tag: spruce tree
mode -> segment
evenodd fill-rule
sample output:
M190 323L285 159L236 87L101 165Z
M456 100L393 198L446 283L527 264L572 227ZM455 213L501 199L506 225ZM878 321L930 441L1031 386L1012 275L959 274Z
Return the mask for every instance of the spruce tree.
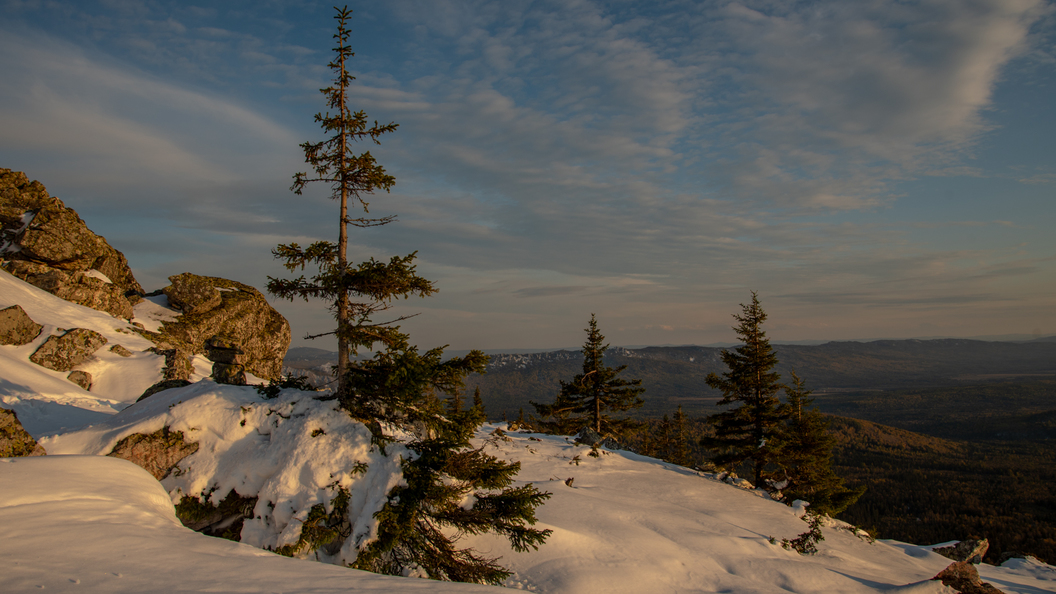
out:
M829 422L812 404L811 391L804 388L802 380L792 370L791 375L793 385L785 387L787 409L789 417L778 438L779 446L776 461L783 471L788 483L781 491L788 504L798 499L809 501L812 512L833 516L847 508L864 493L865 487L855 490L845 488L842 480L832 469L832 452L837 440L828 433Z
M404 484L393 489L379 514L378 537L361 552L353 566L360 569L395 575L423 573L432 579L491 584L499 584L511 574L494 559L456 546L461 535L494 532L506 537L514 550L521 552L541 546L551 531L532 528L536 521L534 510L551 496L529 484L518 487L510 486L521 464L506 462L471 446L470 439L485 419L483 406L475 393L474 406L463 412L458 396L467 373L483 371L487 356L477 350L460 359L441 361L442 349L433 349L422 355L403 340L361 368L353 368L349 384L362 396L357 401L364 408L353 412L372 416L371 426L382 445L393 438L382 433L382 422L413 432L417 437L407 445L417 456L402 463ZM446 408L434 395L447 394Z
M459 535L496 532L506 537L517 552L539 547L551 531L533 529L535 509L550 496L531 485L511 487L520 465L497 459L472 446L469 440L485 418L478 391L472 408L465 412L459 398L467 374L484 371L488 357L479 351L444 361L442 347L421 354L395 323L404 318L378 323L372 317L389 306L394 298L434 293L431 282L415 275L414 253L382 262L372 259L357 265L347 264L347 226L369 227L386 224L393 219L349 218L347 210L349 199L367 209L363 196L378 188L388 190L394 182L368 153L353 154L352 143L366 138L376 143L380 135L395 130L396 124L368 127L365 113L348 110L346 96L352 78L345 62L354 55L347 46L349 9L337 9L336 58L330 64L336 75L333 85L322 91L337 114L317 114L316 119L331 137L321 142L301 145L314 174L297 173L292 190L299 194L306 184L317 181L328 182L340 206L338 243L319 241L303 249L296 244L280 245L274 252L290 271L311 264L318 266L318 275L288 280L269 278L268 291L286 299L319 297L329 301L337 320L337 330L319 335L336 334L339 342L338 396L345 411L369 427L377 448L401 439L417 456L402 463L404 481L388 494L388 501L376 516L379 521L377 536L357 557L355 567L390 574L423 573L431 578L497 584L510 574L494 560L456 546ZM382 343L371 359L350 363L349 354Z
M715 433L701 440L702 445L716 452L711 459L714 463L723 466L734 466L749 462L754 476L754 482L757 487L765 487L766 471L774 460L777 436L787 415L777 396L782 387L779 374L773 371L778 360L761 326L767 317L753 291L750 305L741 304L742 314L733 316L739 323L733 329L743 343L732 351L723 350L721 357L728 370L720 376L710 372L705 381L709 386L722 392L723 397L717 404L721 406L733 404L737 406L707 417Z
M320 298L328 302L336 317L336 329L306 338L336 335L338 341L337 392L343 403L350 395L346 380L350 357L360 348L369 348L376 342L391 344L398 339L398 332L390 325L405 318L379 323L372 318L379 312L388 309L395 298L431 295L435 290L431 282L417 275L414 266L415 252L386 262L372 259L353 266L347 261L348 226L369 227L389 224L395 217L349 217L349 204L361 206L366 214L369 204L364 198L378 189L389 191L395 181L368 151L358 154L354 150L357 142L368 141L380 145L379 136L396 131L397 123L369 125L364 111L352 111L348 105L348 89L354 78L349 72L348 62L354 55L348 44L350 33L346 24L352 12L346 8L336 9L338 25L334 60L328 64L335 75L331 85L320 90L332 111L316 113L315 119L329 136L321 142L301 144L310 172L296 172L291 190L300 196L308 183L323 182L330 186L332 198L339 202L338 242L318 241L304 248L296 243L279 245L272 253L290 272L311 265L319 272L310 278L283 279L269 278L268 293L287 300Z
M608 347L604 342L604 337L597 328L596 316L592 314L587 331L588 335L582 351L584 358L581 374L577 374L570 382L561 381L561 391L552 404L531 403L542 418L537 424L547 431L560 434L568 434L581 428L586 424L599 435L618 435L635 424L633 420L624 418L614 418L610 413L618 413L641 407L645 402L638 396L645 391L639 379L627 380L617 377L625 369L626 365L614 368L605 365L603 361L604 354Z
M673 449L670 461L682 466L690 466L690 457L688 447L688 430L686 426L686 416L683 411L681 405L679 405L673 418L672 425L672 435Z

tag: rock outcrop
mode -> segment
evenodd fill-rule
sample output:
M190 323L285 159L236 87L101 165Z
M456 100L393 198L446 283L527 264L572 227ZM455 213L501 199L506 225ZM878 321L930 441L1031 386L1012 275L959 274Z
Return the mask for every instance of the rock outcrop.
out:
M66 332L60 336L51 336L28 358L33 362L45 368L63 372L70 371L77 365L81 363L107 343L107 339L99 333L93 330L81 328L76 328Z
M184 387L191 384L191 382L185 379L165 379L154 384L147 388L141 396L135 401L137 402L141 401L153 395L166 390Z
M136 434L130 435L116 444L108 456L120 458L130 461L145 469L160 481L171 472L181 460L196 452L199 447L196 442L187 443L182 432L171 431L166 427L151 434Z
M33 321L19 305L14 305L0 310L0 344L21 346L32 342L41 332L43 326Z
M210 350L206 343L213 339L213 345L225 344L227 349L242 351L237 362L217 361L222 364L243 366L245 371L265 379L280 378L282 361L291 339L290 328L285 318L270 306L262 294L254 288L238 282L220 278L184 273L169 277L171 284L163 290L172 305L184 311L176 320L164 321L160 333L150 337L158 344L195 354L208 354Z
M986 538L979 540L971 539L959 542L955 545L944 547L934 548L933 551L943 556L955 561L976 564L982 563L983 558L988 550L989 544Z
M1005 594L1001 590L981 580L976 569L972 564L958 561L953 563L931 579L941 581L943 585L953 588L960 594Z
M14 410L0 408L0 457L21 457L46 455L45 451L24 428L18 419Z
M0 253L7 262L5 269L26 281L65 299L127 319L131 316L132 305L139 300L143 290L134 277L125 256L89 229L74 210L66 207L61 200L51 196L40 182L28 180L24 173L0 168Z

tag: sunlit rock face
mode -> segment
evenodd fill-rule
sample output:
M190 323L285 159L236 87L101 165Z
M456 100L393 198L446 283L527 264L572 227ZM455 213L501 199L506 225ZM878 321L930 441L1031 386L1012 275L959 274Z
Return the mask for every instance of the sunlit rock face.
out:
M132 307L144 291L135 278L124 255L109 245L104 238L92 232L74 210L65 206L61 200L51 196L39 181L29 181L24 173L0 168L0 256L6 261L5 268L14 275L61 298L126 319L132 318Z

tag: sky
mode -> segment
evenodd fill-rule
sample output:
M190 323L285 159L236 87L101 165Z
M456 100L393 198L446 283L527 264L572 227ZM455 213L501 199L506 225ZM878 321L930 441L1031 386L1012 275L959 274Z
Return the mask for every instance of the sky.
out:
M350 232L351 261L417 253L418 273L436 283L438 294L399 302L387 315L419 314L401 324L419 347L510 349L576 347L592 313L612 345L714 344L734 342L732 315L756 292L769 317L763 327L774 341L942 337L1046 336L1056 334L1056 7L1045 0L822 1L522 1L386 0L350 4L354 81L349 106L398 129L367 149L397 181L391 192L368 197L371 216L397 215L395 224ZM291 0L226 1L0 0L0 164L39 180L127 257L147 291L186 271L237 280L263 289L268 277L291 276L270 253L277 244L337 239L337 206L322 183L296 196L289 189L294 173L306 170L300 144L325 138L313 117L327 108L319 89L329 84L335 22L332 3ZM326 340L302 340L334 326L324 302L272 302L293 326L294 346L335 347Z

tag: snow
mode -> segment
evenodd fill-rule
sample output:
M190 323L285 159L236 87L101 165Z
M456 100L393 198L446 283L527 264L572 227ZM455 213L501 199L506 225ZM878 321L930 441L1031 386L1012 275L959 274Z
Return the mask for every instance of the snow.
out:
M162 378L164 358L147 350L155 345L134 330L129 322L99 311L66 301L26 283L4 271L0 271L0 309L17 304L35 321L45 327L35 340L24 346L0 345L0 406L15 410L27 431L35 437L64 432L102 421L134 403L145 390ZM75 368L92 374L92 391L86 391L66 379L68 373L49 370L29 361L29 356L50 336L74 328L87 328L100 332L109 342L88 360ZM162 321L174 319L179 313L169 307L165 295L147 298L135 306L133 321L140 322L148 330L159 330ZM203 355L195 355L191 360L194 370L190 379L197 382L211 375L212 363ZM115 345L121 345L133 354L129 357L123 357L109 350ZM261 378L247 374L248 383L263 383Z
M47 591L74 592L81 594L137 594L155 592L296 593L312 594L418 592L449 594L495 591L487 587L382 576L334 566L282 557L244 544L204 536L182 527L175 516L167 494L153 477L129 462L105 456L48 456L32 458L0 458L0 556L3 560L0 590L10 594Z
M174 320L182 313L170 305L165 294L153 296L147 296L133 307L135 321L141 323L146 330L152 332L159 332L163 322Z
M113 284L110 278L100 271L95 269L90 269L85 272L85 275L94 278L101 280L109 284Z
M0 591L17 593L46 590L92 594L132 592L497 592L488 587L373 575L334 565L351 560L377 529L373 516L401 477L399 461L411 453L394 443L383 454L371 447L367 430L318 394L287 390L266 401L252 387L222 386L202 377L209 361L196 357L195 383L132 403L157 376L162 358L144 351L150 343L107 314L62 301L0 271L0 308L17 303L46 328L34 343L20 347L0 346L0 405L14 410L49 453L48 457L0 459ZM479 430L475 443L490 453L522 464L517 484L531 483L553 495L537 512L540 527L554 532L536 552L514 553L504 538L488 535L465 537L458 545L472 547L514 571L507 588L550 593L730 592L745 593L949 593L953 590L929 579L951 563L925 546L864 539L842 522L826 520L818 554L805 557L778 544L805 531L805 501L789 508L751 487L630 453L602 450L599 458L563 437L505 432L507 427L490 425ZM126 359L104 349L82 367L98 377L91 393L26 359L48 334L72 327L90 327L134 353ZM333 557L311 555L326 563L278 556L263 549L297 541L300 523L314 504L329 501L339 487L350 490L349 516L355 536ZM242 544L205 536L184 528L174 516L173 502L188 494L222 498L230 489L260 497L253 518L245 521ZM151 433L165 427L182 432L200 448L160 483L132 463L104 456L122 438L133 433ZM977 565L982 578L1009 594L1056 592L1056 568L1030 558L1012 560L999 567ZM157 298L136 313L140 320L173 312Z
M327 505L340 489L350 490L349 516L353 525L353 538L329 562L344 564L354 561L359 550L376 536L377 523L373 516L385 504L388 492L402 480L400 461L411 454L397 443L387 447L384 455L371 445L371 435L367 428L337 408L337 400L317 400L318 393L286 389L274 399L264 400L253 387L222 385L205 379L186 387L161 392L92 427L39 440L49 454L107 455L122 438L135 433L149 434L164 428L182 432L186 441L198 442L199 450L179 463L179 469L161 482L174 504L187 494L217 504L233 489L243 496L259 498L252 518L245 521L241 542L272 549L297 542L303 521L314 504ZM358 464L366 464L366 470L356 471Z

